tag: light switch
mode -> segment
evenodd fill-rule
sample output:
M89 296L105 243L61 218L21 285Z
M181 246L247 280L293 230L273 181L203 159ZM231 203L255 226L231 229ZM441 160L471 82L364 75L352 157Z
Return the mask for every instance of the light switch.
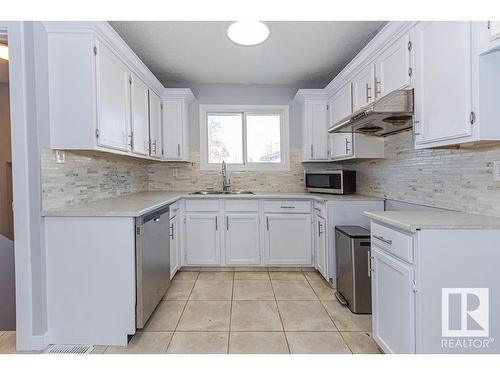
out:
M496 181L500 181L500 161L494 161L493 164L493 180Z
M60 150L56 150L55 152L56 158L56 163L64 163L65 161L65 152Z

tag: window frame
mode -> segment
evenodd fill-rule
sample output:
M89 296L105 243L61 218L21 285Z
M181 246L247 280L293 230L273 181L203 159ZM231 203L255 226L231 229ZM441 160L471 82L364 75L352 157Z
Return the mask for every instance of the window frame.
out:
M243 113L242 146L243 164L227 163L228 170L243 171L289 171L289 105L199 105L199 112L200 139L200 168L203 170L218 170L222 167L220 163L208 163L208 113ZM246 162L247 154L247 140L246 115L253 114L280 114L280 154L281 160L279 163L273 162Z

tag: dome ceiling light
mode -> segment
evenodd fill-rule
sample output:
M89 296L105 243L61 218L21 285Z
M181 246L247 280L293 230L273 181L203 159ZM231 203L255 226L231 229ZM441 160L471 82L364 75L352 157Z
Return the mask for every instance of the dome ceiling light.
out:
M252 46L260 44L266 40L269 36L269 29L263 22L259 21L238 21L233 23L228 27L227 34L230 40L239 45L244 46Z

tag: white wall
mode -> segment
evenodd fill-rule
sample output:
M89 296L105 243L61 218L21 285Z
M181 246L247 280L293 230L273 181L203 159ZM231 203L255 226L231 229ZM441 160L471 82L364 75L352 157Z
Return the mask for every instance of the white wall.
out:
M171 87L182 87L191 88L197 100L190 107L191 145L193 150L199 151L199 104L244 104L253 105L257 104L270 105L283 105L290 104L290 148L301 147L301 127L299 114L296 107L291 102L298 89L303 88L313 88L294 85L261 85L257 84L253 85L215 84L177 84L166 86Z

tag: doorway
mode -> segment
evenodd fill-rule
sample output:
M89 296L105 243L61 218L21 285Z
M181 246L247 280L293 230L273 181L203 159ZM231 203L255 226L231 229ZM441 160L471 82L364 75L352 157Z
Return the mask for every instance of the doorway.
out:
M10 105L9 88L9 60L7 34L0 34L0 302L0 331L12 331L16 329L15 290L14 241L13 210L12 159L11 134Z

